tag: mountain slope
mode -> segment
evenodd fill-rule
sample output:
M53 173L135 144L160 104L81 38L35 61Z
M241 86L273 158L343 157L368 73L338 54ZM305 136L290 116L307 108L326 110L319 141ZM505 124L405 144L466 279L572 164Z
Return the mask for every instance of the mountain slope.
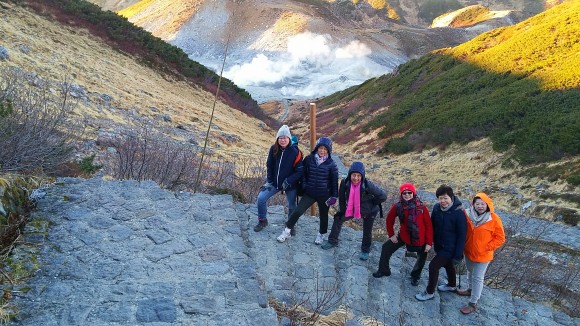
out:
M0 32L2 36L2 46L6 48L10 56L7 61L0 61L1 66L17 66L36 77L59 83L69 76L78 87L79 117L86 119L86 139L96 139L99 135L108 134L116 135L123 129L135 128L134 119L143 121L148 127L160 130L177 139L202 144L209 120L215 94L175 74L169 66L164 70L153 67L141 58L114 48L82 26L65 26L49 17L39 15L34 12L12 4L7 9L1 9ZM272 131L261 122L218 100L210 138L210 147L227 151L239 147L242 142L249 153L261 153L271 141Z

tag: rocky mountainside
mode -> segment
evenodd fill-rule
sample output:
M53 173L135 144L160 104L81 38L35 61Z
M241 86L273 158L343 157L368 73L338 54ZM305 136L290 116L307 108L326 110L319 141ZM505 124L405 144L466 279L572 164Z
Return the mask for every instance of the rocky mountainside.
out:
M225 76L247 90L260 102L285 98L316 98L361 83L370 78L390 72L398 65L435 49L458 45L487 30L509 24L543 10L546 6L519 1L495 2L486 0L484 5L493 10L501 10L512 13L506 18L497 18L492 15L465 28L429 28L435 16L467 5L456 1L451 5L439 5L434 2L394 1L305 1L295 0L193 1L155 0L138 2L123 8L117 12L157 36L181 48L193 59L217 71L221 70L226 44L229 40L228 57L225 63ZM92 0L105 9L115 10L119 8L118 2Z

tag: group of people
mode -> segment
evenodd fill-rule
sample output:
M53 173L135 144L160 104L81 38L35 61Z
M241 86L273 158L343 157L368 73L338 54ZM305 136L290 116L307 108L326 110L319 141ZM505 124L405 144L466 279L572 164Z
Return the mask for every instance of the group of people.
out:
M468 304L459 310L466 315L475 311L482 292L486 270L496 250L505 242L505 235L501 219L495 212L491 199L484 193L478 193L474 197L469 208L465 209L450 187L442 184L436 191L437 202L430 211L418 197L415 185L405 182L399 189L399 197L390 208L386 217L387 240L382 246L378 270L372 274L375 279L391 275L389 264L392 254L405 245L407 252L416 252L417 259L410 274L412 286L417 286L429 252L433 248L436 254L429 264L428 283L425 291L415 296L417 300L424 301L434 298L434 290L455 292L459 295L469 297ZM295 226L300 216L313 204L317 203L319 214L319 229L314 243L326 250L337 247L342 226L346 220L362 219L363 235L359 259L368 260L372 242L372 232L374 221L387 197L386 192L366 177L365 168L363 162L353 162L345 178L338 180L338 168L332 157L332 140L327 137L319 138L312 152L304 158L287 125L283 125L278 131L275 143L270 148L267 161L267 181L260 189L257 200L258 222L253 231L259 232L268 226L267 213L267 200L278 192L285 192L288 203L288 218L284 230L277 238L277 242L284 242L295 235ZM468 289L457 289L456 267L464 258L466 266L469 283ZM335 215L329 236L328 221L329 208L338 203L338 211ZM437 285L441 267L447 272L447 284ZM395 221L399 219L399 229L395 230ZM303 191L297 203L298 190Z

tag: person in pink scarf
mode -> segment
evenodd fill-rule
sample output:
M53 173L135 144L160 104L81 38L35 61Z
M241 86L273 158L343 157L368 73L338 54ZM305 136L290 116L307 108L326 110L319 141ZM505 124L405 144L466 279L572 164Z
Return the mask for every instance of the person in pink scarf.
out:
M331 231L327 242L322 245L323 250L329 249L338 246L338 239L343 223L348 220L353 219L362 219L363 223L363 234L360 257L361 260L368 260L372 241L372 230L374 219L379 211L379 205L387 199L386 192L366 178L364 164L361 162L353 162L346 178L342 179L339 188L339 212L335 214Z

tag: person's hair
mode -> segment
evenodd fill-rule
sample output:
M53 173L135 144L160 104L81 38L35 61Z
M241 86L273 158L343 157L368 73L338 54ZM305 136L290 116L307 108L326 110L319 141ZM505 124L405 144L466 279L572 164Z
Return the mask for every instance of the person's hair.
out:
M454 196L454 194L452 188L446 185L441 185L436 191L436 196L438 197L446 194L451 198L455 197Z

